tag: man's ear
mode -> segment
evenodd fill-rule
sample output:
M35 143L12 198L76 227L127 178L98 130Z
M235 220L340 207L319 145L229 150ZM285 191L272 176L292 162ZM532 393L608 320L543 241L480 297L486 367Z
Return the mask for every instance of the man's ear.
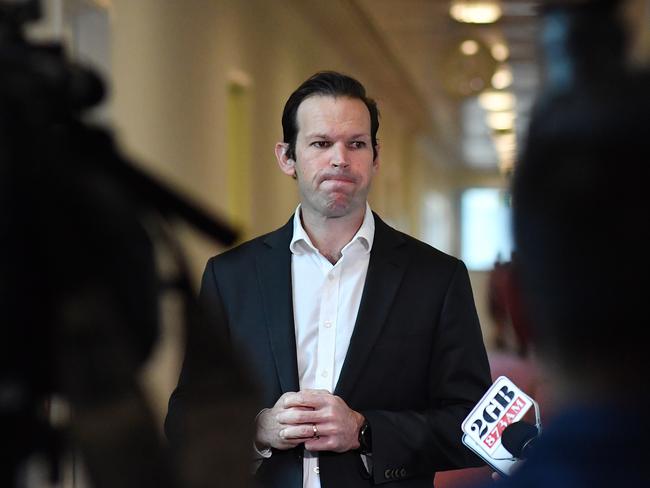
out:
M288 157L289 143L279 142L275 146L275 155L279 166L283 173L287 175L295 178L296 176L295 161Z

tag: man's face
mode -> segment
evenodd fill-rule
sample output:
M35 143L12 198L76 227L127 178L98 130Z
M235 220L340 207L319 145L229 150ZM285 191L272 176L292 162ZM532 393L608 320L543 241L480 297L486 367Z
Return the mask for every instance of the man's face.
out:
M298 131L295 150L296 158L295 162L284 157L284 162L280 161L280 165L284 173L297 176L303 211L324 217L335 218L345 216L364 209L372 178L378 167L378 157L373 161L373 151L370 131L370 114L362 100L345 97L313 96L304 100L300 105L297 112L297 121Z

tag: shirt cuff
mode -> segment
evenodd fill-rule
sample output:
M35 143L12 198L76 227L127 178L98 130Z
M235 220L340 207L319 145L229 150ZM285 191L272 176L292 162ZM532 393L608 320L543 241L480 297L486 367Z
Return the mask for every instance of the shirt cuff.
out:
M270 458L272 454L272 451L270 447L262 449L258 449L258 448L255 442L253 442L253 459L257 461L261 461L261 460ZM264 408L257 414L254 421L255 425L257 425L257 421L259 417L264 411L268 410L268 408Z
M272 456L272 452L271 448L266 448L259 450L254 441L253 443L253 456L255 460L267 459L271 457Z

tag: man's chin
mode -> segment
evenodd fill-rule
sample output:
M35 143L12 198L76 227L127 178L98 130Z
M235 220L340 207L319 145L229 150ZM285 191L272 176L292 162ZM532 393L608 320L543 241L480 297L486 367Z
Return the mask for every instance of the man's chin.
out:
M339 192L335 194L321 195L321 198L314 199L310 198L302 198L303 202L303 209L316 216L327 218L343 218L354 214L365 213L365 205L366 199L357 195L344 194Z
M349 201L341 202L343 201L330 201L324 209L323 215L329 218L339 218L346 217L359 210L360 205L354 203Z

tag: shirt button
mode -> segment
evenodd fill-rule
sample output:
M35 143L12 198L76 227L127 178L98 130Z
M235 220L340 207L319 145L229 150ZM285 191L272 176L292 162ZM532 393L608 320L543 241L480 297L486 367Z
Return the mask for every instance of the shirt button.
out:
M334 280L335 277L333 273L329 273L327 276L328 276L328 278L330 281Z
M315 469L314 470L315 474L317 474L318 476L319 472L319 467L317 466L313 468Z
M321 374L322 377L325 378L328 376L328 372L327 370L323 370Z
M325 328L330 328L332 325L331 321L325 321L323 324Z

